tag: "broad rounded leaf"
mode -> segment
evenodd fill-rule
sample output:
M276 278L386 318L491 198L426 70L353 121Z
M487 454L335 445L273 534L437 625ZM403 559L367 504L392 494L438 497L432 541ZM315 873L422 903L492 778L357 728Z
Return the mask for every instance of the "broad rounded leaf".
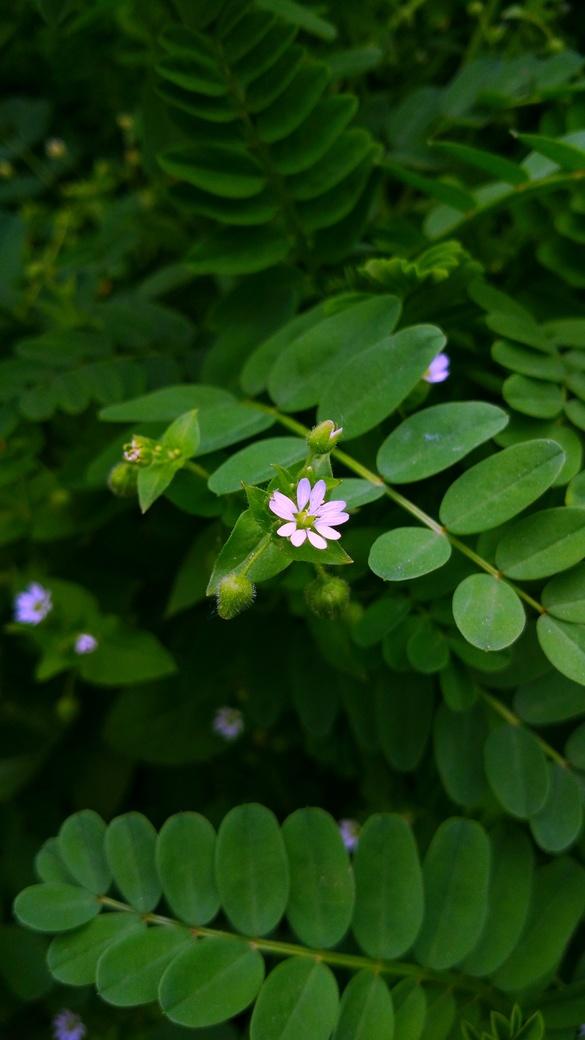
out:
M546 757L533 734L521 726L504 723L492 730L485 744L485 769L490 785L496 796L506 810L514 816L524 819L531 817L543 807L549 791L549 777Z
M356 437L371 429L392 413L415 387L445 343L445 335L433 325L420 325L405 329L362 350L340 367L321 393L318 414L320 420L331 418L344 427L344 438L349 439Z
M581 685L585 685L585 626L558 620L550 616L542 615L537 622L537 632L540 645L545 655L561 674Z
M418 980L410 978L406 978L393 987L391 993L394 1009L394 1034L397 1040L420 1040L424 1030L427 1013L427 1001L426 992Z
M486 712L483 704L479 703L464 711L453 711L445 704L440 706L435 716L434 735L435 759L440 776L447 793L454 802L467 808L474 808L480 806L485 802L488 790L483 762L483 750L488 731Z
M83 810L69 817L61 827L58 838L60 854L66 867L78 883L98 895L106 894L111 882L111 874L105 857L104 844L106 825L99 815L91 810Z
M379 742L385 757L392 768L400 772L414 771L422 758L431 728L434 705L434 693L432 684L428 677L413 675L402 675L400 684L383 684L376 690L375 711Z
M219 387L193 384L166 387L121 403L113 404L101 410L99 418L107 422L135 423L142 422L170 422L191 409L198 409L202 415L207 409L234 402L233 395Z
M277 925L284 913L289 897L289 869L285 846L276 818L268 809L255 803L233 808L223 820L219 830L216 848L216 878L222 904L232 924L242 933L252 936L265 935Z
M486 574L475 574L468 577L457 587L453 599L453 615L458 628L464 637L475 646L485 651L493 651L502 649L514 643L522 634L526 621L523 605L515 591L505 582Z
M585 714L585 690L583 686L570 680L552 671L519 687L515 694L514 709L525 722L539 726L559 722Z
M402 817L392 814L375 814L369 818L361 833L354 863L356 894L353 929L357 942L369 957L389 959L401 956L414 942L421 926L423 915L423 889L421 869L416 845L410 828Z
M89 985L95 981L98 960L108 947L130 932L142 931L146 930L146 925L138 916L127 912L101 914L83 927L69 933L56 936L52 941L47 954L47 963L52 974L59 982L69 985Z
M562 857L542 867L537 872L529 919L515 950L499 969L494 979L496 986L505 991L519 991L534 985L556 968L570 938L577 926L585 909L585 869L569 857Z
M106 834L106 854L115 883L122 895L132 907L142 913L152 911L156 906L161 896L161 888L155 864L156 831L148 819L140 813L132 812L115 818L108 826Z
M527 834L515 826L502 826L491 834L492 850L492 867L489 892L489 912L479 942L460 966L462 971L471 975L484 976L492 973L513 951L522 933L529 912L533 889L534 859L533 847Z
M392 998L385 982L378 976L365 970L358 973L351 979L342 996L339 1019L333 1040L392 1040L394 1033L394 1016Z
M267 978L261 990L251 1019L250 1030L251 1040L308 1040L329 1040L338 1016L339 1000L337 984L334 976L328 967L314 960L299 957L286 960L277 966Z
M278 356L270 373L268 384L270 395L277 405L286 411L296 411L316 404L327 382L337 371L346 358L390 335L398 322L401 306L397 297L388 295L365 297L320 321L313 327L301 332Z
M192 1028L204 1028L226 1021L246 1009L256 997L264 977L264 962L259 952L249 944L238 939L214 937L204 938L178 954L163 974L159 988L159 1001L165 1015L175 1024Z
M216 838L214 829L207 819L195 812L183 812L170 817L165 823L157 837L156 852L156 863L164 896L174 914L182 921L194 926L207 924L218 912L220 902L215 880L214 865Z
M480 445L500 432L508 424L508 417L502 409L488 403L471 401L435 405L415 413L403 421L385 440L378 451L377 466L381 474L389 481L395 483L405 483L420 480L447 469Z
M451 555L451 544L445 536L421 527L394 528L378 537L371 548L368 562L371 570L385 581L400 581L413 579L437 569L445 564Z
M59 882L47 882L30 886L19 893L14 902L14 913L20 923L36 931L47 932L58 932L70 930L88 922L100 912L102 905L95 895L83 888Z
M499 569L513 579L529 580L546 577L568 568L580 562L585 554L585 510L578 508L561 507L539 511L521 519L507 529L498 544L496 554L496 563Z
M425 897L425 918L415 948L416 957L422 964L435 970L449 968L464 958L476 945L485 922L488 909L488 890L491 858L489 841L483 828L476 821L453 818L442 823L434 836L426 855L423 869Z
M534 837L539 846L546 851L555 854L565 851L571 846L581 832L583 821L583 795L580 783L573 773L554 761L550 766L550 782L548 796L542 808L530 819L530 826Z
M196 941L186 929L169 926L153 926L144 931L134 932L110 946L100 957L97 967L97 988L100 995L107 1002L119 1007L131 1007L152 1002L157 999L160 980L166 968L187 944L190 948Z
M472 467L455 481L444 496L440 509L441 522L451 531L458 534L470 534L494 528L515 516L537 499L553 484L565 461L565 453L555 441L542 439L522 442L493 455Z
M274 463L286 467L302 460L307 455L307 445L303 439L291 437L278 437L259 441L244 448L231 457L213 472L208 482L208 486L215 494L222 495L241 490L242 482L255 485L265 482L275 476Z
M571 734L566 745L566 754L570 762L579 770L585 770L585 725L581 723Z
M290 866L290 894L286 912L289 922L301 942L313 948L327 948L335 945L342 939L350 923L354 905L354 876L337 825L330 815L318 808L297 809L283 824L282 831Z
M548 613L564 621L579 623L585 623L585 564L580 563L565 573L559 574L546 584L542 592L542 602Z

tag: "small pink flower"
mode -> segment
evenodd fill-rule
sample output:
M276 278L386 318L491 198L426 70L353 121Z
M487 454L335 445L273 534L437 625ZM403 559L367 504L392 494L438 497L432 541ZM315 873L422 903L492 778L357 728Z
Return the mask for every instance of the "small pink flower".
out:
M349 519L349 514L344 511L346 504L344 500L336 500L325 503L326 485L325 480L318 480L313 489L308 478L304 477L299 482L297 487L296 502L279 491L274 491L268 504L270 509L276 516L287 521L277 529L277 534L288 539L294 547L299 547L308 539L314 548L322 550L327 547L327 540L338 540L342 535L335 528Z
M434 358L429 367L423 376L423 380L431 384L443 382L448 378L449 374L450 360L448 355L444 353L440 353Z

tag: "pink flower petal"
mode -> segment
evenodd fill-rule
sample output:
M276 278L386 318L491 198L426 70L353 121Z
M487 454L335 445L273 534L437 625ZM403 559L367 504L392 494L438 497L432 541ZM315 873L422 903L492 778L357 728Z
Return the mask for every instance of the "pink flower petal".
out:
M316 531L323 537L330 540L337 540L341 538L341 533L321 522L316 522L314 526Z
M277 530L277 534L283 537L290 537L296 530L296 523L293 521L280 526Z
M310 542L317 549L322 550L327 547L327 543L325 539L318 534L311 530L308 530L307 534Z
M309 501L311 490L311 485L309 480L305 477L300 480L297 487L297 503L299 511L303 510Z
M337 526L346 522L350 518L348 513L344 512L340 512L338 513L331 513L318 517L316 523L323 523L329 526Z
M343 500L333 500L322 505L316 510L316 515L321 515L344 510L346 506L346 502Z
M290 539L292 545L296 547L300 547L305 541L307 536L307 531L303 529L297 529L291 534Z
M308 511L310 515L314 515L317 509L322 505L326 491L326 482L321 479L314 486L310 496Z
M281 518L289 521L293 520L296 509L295 503L289 498L280 492L276 490L272 495L269 504L269 508L273 513Z

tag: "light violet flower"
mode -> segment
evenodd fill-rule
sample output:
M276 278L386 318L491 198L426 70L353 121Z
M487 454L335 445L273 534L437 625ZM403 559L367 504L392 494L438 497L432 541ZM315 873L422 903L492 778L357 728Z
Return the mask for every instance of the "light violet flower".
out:
M431 384L443 382L448 378L449 374L450 359L448 355L444 353L440 353L434 358L429 367L423 376L423 380Z
M81 633L76 639L74 646L75 654L82 655L93 653L98 647L98 641L94 636L89 633Z
M354 819L343 819L339 821L339 829L344 846L350 852L354 851L358 844L360 828L359 824Z
M219 709L216 713L213 722L213 730L227 741L232 741L238 738L244 730L244 722L242 714L238 709L226 706Z
M296 502L279 491L273 492L269 502L269 508L277 516L286 522L277 529L277 534L288 539L294 547L299 547L308 539L313 547L321 550L327 548L327 540L338 540L342 535L335 528L349 519L349 514L345 511L346 501L336 500L325 503L326 483L321 478L312 488L309 479L305 477L299 481L296 494Z
M83 1040L87 1033L87 1030L79 1015L67 1009L64 1009L54 1017L52 1022L53 1032L53 1037L57 1040Z
M23 624L36 625L43 621L51 610L53 605L50 591L37 582L32 582L28 587L17 595L14 602L14 620Z

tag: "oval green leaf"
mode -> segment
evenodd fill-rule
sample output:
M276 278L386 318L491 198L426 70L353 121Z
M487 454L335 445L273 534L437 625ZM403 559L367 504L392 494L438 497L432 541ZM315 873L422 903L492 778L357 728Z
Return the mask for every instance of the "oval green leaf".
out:
M469 643L485 651L495 651L500 650L514 643L521 635L526 622L526 618L523 606L516 592L505 582L486 574L476 574L469 576L460 583L453 596L453 615L460 632Z
M392 1040L394 1033L394 1016L392 998L385 983L379 976L364 970L354 976L344 991L341 1002L339 1018L333 1040Z
M361 833L354 861L356 896L353 929L357 942L369 957L390 959L401 956L415 941L423 919L423 883L418 853L411 829L402 817L392 814L375 814L369 818Z
M554 482L565 461L565 453L555 441L542 439L523 442L504 449L472 467L453 483L443 498L440 509L441 522L450 530L459 534L469 534L491 529L512 518L541 496Z
M332 972L324 964L302 958L290 958L277 966L267 978L261 990L251 1020L250 1031L251 1040L308 1040L329 1040L338 1017L339 999L337 984Z
M585 689L580 685L552 671L519 687L515 695L514 708L523 720L531 725L545 725L563 721L585 714Z
M249 445L237 452L212 473L208 481L209 489L218 495L227 494L242 490L242 482L254 485L261 484L275 476L274 463L286 468L303 459L307 453L307 446L305 441L297 437L277 437L259 441Z
M310 407L318 402L322 389L335 374L345 359L390 335L398 322L401 306L397 296L369 296L327 317L302 333L279 354L269 376L268 386L271 397L279 407L286 411L295 411Z
M485 744L484 757L487 778L494 793L507 812L522 819L528 819L543 807L549 791L549 778L547 760L534 735L521 726L504 723L492 730Z
M556 968L574 931L578 925L585 908L585 869L569 857L562 857L538 869L528 922L514 951L497 972L494 979L495 985L506 992L524 990L538 982Z
M410 978L406 978L393 987L391 993L394 1009L394 1034L397 1040L419 1040L422 1035L427 1015L427 999L425 991L417 980Z
M100 816L92 810L82 810L65 820L59 832L58 840L61 857L67 869L79 884L98 895L106 893L111 883L111 874L105 857L104 844L106 825Z
M434 745L436 765L448 796L457 804L469 808L479 807L485 802L488 790L483 763L483 750L488 731L485 709L480 702L466 711L453 711L445 704L441 705L436 713L434 727Z
M164 896L174 914L181 920L192 926L205 925L218 913L220 902L215 880L215 868L214 864L216 837L213 827L205 817L193 812L183 812L170 817L164 824L157 838L156 851L156 863Z
M140 813L132 812L115 818L108 826L106 834L106 854L115 883L122 895L134 909L143 913L151 911L156 907L161 895L161 888L155 863L156 831L148 819Z
M530 820L531 831L537 843L544 851L555 854L565 851L573 844L581 831L583 820L583 795L579 781L571 771L554 761L549 767L550 773L549 793L543 806Z
M542 510L521 519L509 527L498 544L496 554L496 564L505 574L514 579L531 580L546 577L568 568L580 562L585 554L585 510L579 508L561 507Z
M585 564L581 563L570 570L555 577L545 585L542 594L542 602L548 613L562 620L577 623L585 623Z
M20 923L36 931L45 932L58 932L67 931L80 926L97 916L101 909L101 904L94 894L80 887L59 882L48 882L29 886L19 893L14 902L14 913Z
M275 816L265 807L255 804L237 806L225 817L219 830L216 848L216 879L223 907L232 924L245 935L254 936L265 935L275 927L283 916L289 897L289 867L283 839Z
M319 420L331 418L343 426L345 440L357 437L373 428L393 412L416 386L446 342L444 334L436 327L429 324L407 328L360 351L339 368L321 394L318 413Z
M493 973L515 948L527 920L533 891L534 859L533 847L527 834L515 826L501 826L491 834L492 852L492 867L489 892L489 913L478 943L460 967L463 972L476 976L485 976Z
M119 1007L131 1007L152 1002L157 999L159 984L164 971L185 945L193 946L195 940L186 929L169 926L156 926L126 936L111 946L103 953L98 962L96 983L99 994L107 1002Z
M435 405L417 412L403 421L383 442L377 455L377 466L381 474L389 481L395 483L405 483L424 479L450 467L480 445L493 437L508 424L508 416L502 409L487 403L471 401Z
M100 915L81 928L71 933L56 936L51 942L47 955L47 964L53 976L60 982L67 985L81 986L95 983L98 960L107 948L129 932L144 931L146 926L137 915L125 912L119 913L108 913Z
M542 615L537 622L537 632L540 645L547 658L558 670L561 674L581 685L585 685L585 626L558 620L550 616Z
M204 938L178 954L167 968L161 979L158 994L162 1010L172 1023L190 1028L204 1028L224 1022L245 1010L256 997L264 977L264 962L259 952L247 943L234 938Z
M379 577L387 581L400 581L413 579L442 567L448 560L451 554L451 545L446 537L425 528L405 527L392 530L378 537L371 548L368 561L371 570Z
M354 879L348 855L341 838L337 824L329 814L318 808L297 809L283 824L282 831L290 867L290 893L287 912L289 923L302 943L313 948L327 948L335 945L342 939L350 924L354 905Z
M488 904L488 890L491 858L489 840L481 825L475 821L453 818L442 823L429 846L424 863L425 916L421 932L415 947L415 954L420 963L435 970L449 968L464 958L477 943L486 919Z

